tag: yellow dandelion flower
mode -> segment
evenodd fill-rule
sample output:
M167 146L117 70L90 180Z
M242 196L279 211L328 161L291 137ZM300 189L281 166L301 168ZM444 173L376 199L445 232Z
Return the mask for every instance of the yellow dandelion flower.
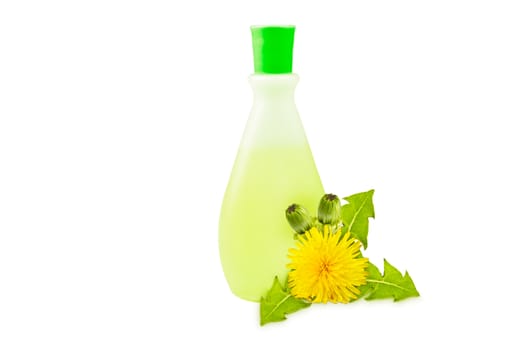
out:
M287 266L290 270L288 280L288 284L292 295L316 303L338 302L346 303L357 298L360 292L357 287L366 284L368 262L368 258L358 257L361 246L360 242L351 237L349 232L342 236L341 229L333 233L329 225L325 225L323 234L315 227L299 236L296 248L289 249L289 257L291 261Z

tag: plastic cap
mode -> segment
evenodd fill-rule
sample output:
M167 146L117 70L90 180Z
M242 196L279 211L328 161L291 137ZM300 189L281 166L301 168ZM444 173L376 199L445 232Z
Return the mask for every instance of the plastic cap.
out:
M253 47L255 73L283 74L292 73L293 47L294 39L295 26L252 26L251 28Z

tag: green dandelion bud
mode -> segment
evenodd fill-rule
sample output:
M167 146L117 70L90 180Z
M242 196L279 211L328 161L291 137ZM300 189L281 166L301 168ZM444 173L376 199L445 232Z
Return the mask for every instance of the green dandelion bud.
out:
M322 224L326 224L335 225L339 224L341 220L341 206L339 198L333 194L325 194L321 199L319 204L318 211L318 219Z
M299 234L302 234L309 230L313 227L313 219L305 208L297 204L291 204L286 210L285 215L286 213L286 218L291 227Z

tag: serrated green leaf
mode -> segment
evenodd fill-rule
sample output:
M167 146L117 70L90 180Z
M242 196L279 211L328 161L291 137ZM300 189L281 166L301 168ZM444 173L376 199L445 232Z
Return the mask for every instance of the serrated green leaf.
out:
M260 304L260 323L262 326L268 323L282 321L286 319L286 315L310 306L311 304L303 300L293 297L290 293L287 287L283 288L276 276L272 286L265 298L262 297Z
M367 240L369 224L368 219L375 216L374 207L372 199L374 193L374 189L369 191L356 194L343 198L349 203L342 206L341 210L342 218L344 225L344 231L349 231L354 237L360 241L365 249L367 248Z
M369 262L367 284L361 289L362 295L367 294L366 300L393 298L396 302L411 297L416 297L420 295L407 271L403 277L400 271L393 266L384 259L384 273L382 275L376 266L370 263Z

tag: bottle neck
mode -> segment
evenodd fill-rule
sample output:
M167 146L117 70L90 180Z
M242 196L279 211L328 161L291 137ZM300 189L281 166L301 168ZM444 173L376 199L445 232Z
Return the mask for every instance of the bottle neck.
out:
M245 132L243 145L246 147L279 147L283 146L290 147L302 146L307 144L303 127L296 106L294 99L294 91L299 79L296 74L255 74L248 77L254 93L253 104Z
M290 102L294 102L294 92L299 79L298 75L290 73L291 74L254 74L249 77L249 81L253 90L254 96L254 102L255 104L263 101L263 103L281 103L285 101Z

